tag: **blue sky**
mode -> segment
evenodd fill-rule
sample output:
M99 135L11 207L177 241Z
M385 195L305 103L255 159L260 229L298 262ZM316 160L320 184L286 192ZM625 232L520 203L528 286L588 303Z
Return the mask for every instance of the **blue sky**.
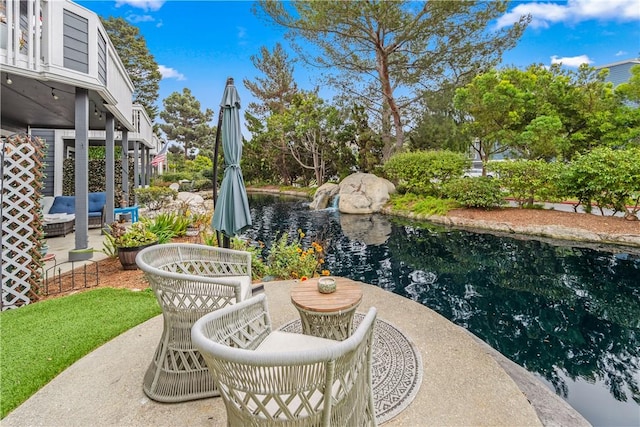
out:
M184 87L188 87L204 108L211 108L217 116L226 78L234 77L244 107L252 99L242 84L243 78L254 79L259 73L252 65L250 57L259 54L260 47L265 46L271 50L278 40L288 50L288 44L284 39L284 32L256 18L251 12L252 1L241 1L89 0L76 2L102 16L122 17L139 28L161 69L163 76L160 86L159 106L162 110L162 100L173 92L181 92ZM495 22L496 28L512 24L518 16L528 13L534 18L517 47L503 56L503 64L524 67L533 63L549 64L559 61L566 66L576 67L586 61L595 67L627 59L640 57L640 5L637 0L569 0L552 2L526 1L513 2L508 13ZM312 72L298 63L295 67L295 79L301 89L312 89L316 84Z

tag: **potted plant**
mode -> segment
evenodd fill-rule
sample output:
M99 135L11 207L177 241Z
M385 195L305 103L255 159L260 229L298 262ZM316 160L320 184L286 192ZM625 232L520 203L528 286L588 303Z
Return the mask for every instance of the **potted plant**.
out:
M143 222L137 222L126 228L124 223L116 222L109 227L111 232L107 237L111 242L113 246L117 251L118 257L124 270L133 270L138 269L135 260L138 252L147 247L158 243L158 239L157 235L150 231Z

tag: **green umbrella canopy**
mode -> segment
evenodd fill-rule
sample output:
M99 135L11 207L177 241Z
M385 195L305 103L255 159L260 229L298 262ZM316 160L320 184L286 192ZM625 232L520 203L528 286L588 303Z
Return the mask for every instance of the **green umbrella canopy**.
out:
M214 207L214 213L211 227L227 236L234 236L252 224L248 201L240 163L243 145L240 124L240 99L232 78L228 78L221 103L222 112L221 135L225 164L225 170L218 197Z

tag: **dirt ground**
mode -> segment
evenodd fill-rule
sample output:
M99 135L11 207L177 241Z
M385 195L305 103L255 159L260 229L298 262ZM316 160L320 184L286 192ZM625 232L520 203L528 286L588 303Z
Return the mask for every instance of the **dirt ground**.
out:
M506 208L497 210L459 209L448 212L448 216L505 223L513 225L557 225L577 229L582 229L598 233L604 232L614 234L629 234L636 235L640 234L640 221L631 221L616 217L604 217L596 215L563 212L550 210L538 210L511 208ZM129 289L142 290L148 287L141 270L123 270L118 259L109 258L98 262L99 276L98 287L128 288ZM69 294L65 293L53 296L54 297Z
M513 225L538 225L542 226L555 225L577 229L581 229L597 233L624 234L640 235L640 221L627 220L621 217L602 216L598 215L537 209L504 208L495 210L465 209L457 209L449 212L447 216L512 224Z

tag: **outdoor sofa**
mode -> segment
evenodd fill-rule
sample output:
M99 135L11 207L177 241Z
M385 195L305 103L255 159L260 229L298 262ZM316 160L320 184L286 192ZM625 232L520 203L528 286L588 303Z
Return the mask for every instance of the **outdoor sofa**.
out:
M45 197L43 202L44 232L46 238L56 236L65 235L73 230L75 222L75 196L58 196L54 197ZM104 221L104 210L106 202L106 192L93 192L88 194L88 224L89 228L102 228Z

